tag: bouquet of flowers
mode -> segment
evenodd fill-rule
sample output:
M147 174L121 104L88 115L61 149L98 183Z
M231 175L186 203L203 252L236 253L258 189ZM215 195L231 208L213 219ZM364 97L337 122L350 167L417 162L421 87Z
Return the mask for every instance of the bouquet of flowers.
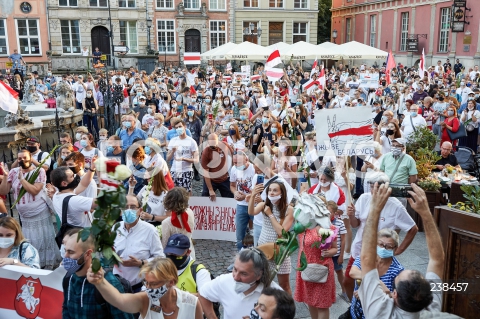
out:
M337 227L336 227L332 225L329 229L319 228L318 233L320 239L321 240L312 244L312 247L320 248L322 250L329 249L334 240L337 238L338 231Z
M113 245L117 234L117 230L120 224L115 221L121 216L122 210L126 204L126 191L123 185L123 181L131 176L131 172L126 165L120 165L119 161L109 160L103 157L98 159L96 163L97 170L100 172L100 191L97 197L97 206L93 215L94 219L91 227L84 228L79 234L82 241L86 241L92 233L95 240L95 256L92 261L92 271L97 272L101 267L100 258L104 265L118 264L121 260L119 256L113 251Z

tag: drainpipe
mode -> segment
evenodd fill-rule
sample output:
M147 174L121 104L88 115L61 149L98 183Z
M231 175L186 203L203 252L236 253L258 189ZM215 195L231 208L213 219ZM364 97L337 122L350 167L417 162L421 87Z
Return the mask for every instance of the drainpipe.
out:
M233 21L231 26L230 26L232 38L232 42L235 43L236 43L236 32L235 34L236 26L236 5L237 1L235 0L230 0L231 5L233 2L232 8L230 12L233 12Z
M48 1L45 1L46 13L47 29L48 43L49 49L51 52L51 42L50 31L49 16L49 12Z

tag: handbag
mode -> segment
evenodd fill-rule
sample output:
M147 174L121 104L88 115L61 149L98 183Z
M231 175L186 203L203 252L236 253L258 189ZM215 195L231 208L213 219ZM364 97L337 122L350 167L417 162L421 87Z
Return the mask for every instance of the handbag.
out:
M76 228L83 228L81 227L72 225L67 222L68 203L71 197L76 195L69 195L64 198L62 204L62 222L60 228L55 237L55 240L59 248L61 247L63 239L65 235L65 233L71 229Z
M306 268L301 272L301 279L307 282L320 283L325 283L327 280L329 273L329 268L320 264L310 263L308 263ZM303 247L305 247L305 242L306 232L304 233L303 242Z
M452 131L447 129L447 132L449 137L452 141L467 136L467 131L465 125L462 123L460 123L459 127L457 131L458 132L452 132Z

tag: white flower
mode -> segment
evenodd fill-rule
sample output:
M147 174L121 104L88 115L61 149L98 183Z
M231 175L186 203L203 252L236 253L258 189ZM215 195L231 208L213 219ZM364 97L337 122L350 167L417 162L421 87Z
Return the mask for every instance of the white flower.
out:
M335 233L331 230L329 230L329 237L333 236L334 234Z
M300 209L296 209L294 213L294 216L295 220L305 227L311 229L313 229L316 225L313 214L312 213L308 211L304 211Z
M115 168L115 172L113 176L111 177L117 180L122 181L130 177L132 173L129 168L125 165L119 165Z
M106 171L106 166L105 162L109 159L106 157L99 157L95 162L95 166L98 171L102 173Z

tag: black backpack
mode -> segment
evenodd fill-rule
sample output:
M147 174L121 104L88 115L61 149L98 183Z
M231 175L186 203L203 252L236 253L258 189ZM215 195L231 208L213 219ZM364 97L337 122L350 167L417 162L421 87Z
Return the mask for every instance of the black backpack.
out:
M49 167L47 171L46 169L46 183L50 183L50 174L53 169L54 164L55 162L53 156L49 159L51 159L51 162ZM37 159L37 160L40 164L42 161L43 154L48 153L43 151L39 153Z
M191 267L191 270L192 276L196 284L196 279L197 273L200 269L197 267L203 264L192 263L190 267ZM218 319L219 317L220 319L220 313L219 309L220 307L220 303L216 302L212 302L214 311ZM214 280L216 277L209 271L210 276L211 280ZM206 269L205 266L204 268L200 268L202 269ZM198 291L198 286L197 288L197 293Z

